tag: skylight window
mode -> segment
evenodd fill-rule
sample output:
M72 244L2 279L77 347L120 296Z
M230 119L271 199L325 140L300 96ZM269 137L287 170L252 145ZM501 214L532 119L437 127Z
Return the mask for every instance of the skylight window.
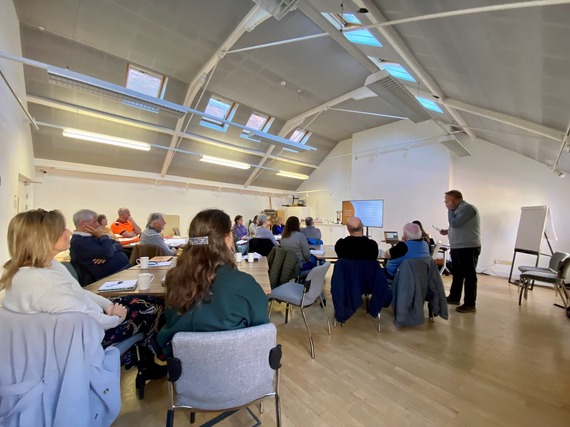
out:
M253 112L247 122L246 127L250 128L264 132L267 132L273 121L273 118L263 114L259 113ZM252 131L246 130L244 129L240 136L244 138L258 142L261 140L256 138Z
M443 113L442 109L433 101L425 98L419 97L416 96L416 98L420 103L425 108L429 110L434 111L439 113Z
M417 82L408 71L401 65L397 63L389 62L385 62L381 59L374 57L369 56L368 58L377 66L382 70L386 70L389 74L396 78L412 82Z
M311 132L308 131L300 128L297 128L288 139L291 141L301 144L305 144L311 135Z
M157 74L137 67L130 64L128 66L127 73L126 88L154 97L162 99L165 91L168 79L166 76Z
M382 47L382 45L366 28L361 30L356 30L348 32L343 32L343 34L350 42L354 43L367 45L371 46Z
M352 29L361 26L360 20L353 14L344 14L322 13L323 16L336 28L341 31L344 29ZM382 47L382 44L366 29L361 29L348 32L343 32L343 34L350 42L360 44L378 47Z
M209 101L205 111L208 114L224 120L231 120L237 108L237 104L227 100L214 96L212 96ZM228 126L226 123L207 117L201 117L200 125L208 127L217 130L225 131Z

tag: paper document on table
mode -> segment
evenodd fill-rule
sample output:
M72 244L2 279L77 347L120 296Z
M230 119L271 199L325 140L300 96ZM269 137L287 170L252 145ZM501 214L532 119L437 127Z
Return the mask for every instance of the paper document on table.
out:
M255 260L256 259L258 260L262 258L262 255L256 252L251 253L251 252L248 254L252 254Z
M187 243L187 239L183 238L167 238L165 239L164 240L165 244L172 247L176 247L183 246Z
M311 249L310 252L311 254L316 256L319 255L323 255L325 254L325 250L323 250Z
M137 285L137 278L132 280L114 281L110 281L103 284L99 289L99 291L119 291L134 290Z
M151 267L167 266L171 265L172 261L158 261L160 262L153 261L149 261L148 265Z
M242 240L239 240L235 243L239 245L243 245L249 242L245 239L240 239Z

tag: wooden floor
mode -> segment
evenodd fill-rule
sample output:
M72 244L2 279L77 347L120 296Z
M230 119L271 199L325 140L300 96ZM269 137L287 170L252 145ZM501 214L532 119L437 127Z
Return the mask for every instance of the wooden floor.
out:
M317 305L306 310L315 341L316 359L310 359L307 335L298 311L286 326L282 311L274 312L271 319L278 327L278 342L283 345L283 366L281 373L282 418L284 426L563 426L570 427L570 320L565 317L563 309L554 306L555 296L551 289L535 287L522 306L518 306L518 288L505 280L487 276L479 276L478 309L477 314L459 314L450 306L450 320L437 319L415 328L395 329L391 308L383 312L382 333L377 333L377 322L361 310L342 327L338 326L327 336L322 310ZM123 410L113 426L164 426L167 398L166 380L147 383L145 400L138 402L134 390L135 371L122 372ZM254 424L243 409L219 425L225 426L249 426ZM273 401L267 399L262 419L265 425L276 425ZM187 415L182 412L176 415L175 426L189 426ZM203 422L214 415L198 416L196 421ZM447 289L451 278L444 278Z

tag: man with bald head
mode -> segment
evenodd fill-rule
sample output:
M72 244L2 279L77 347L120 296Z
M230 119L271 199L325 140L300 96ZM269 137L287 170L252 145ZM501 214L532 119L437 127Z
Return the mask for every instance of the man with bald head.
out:
M347 221L347 229L349 233L349 236L338 240L335 245L335 251L339 258L358 260L376 260L378 257L378 244L373 240L363 235L363 224L359 217L350 217Z
M403 228L403 240L384 252L384 257L388 259L386 266L386 271L387 275L391 280L395 275L397 270L401 263L406 259L428 258L431 256L427 242L423 239L422 232L419 226L413 223L406 223Z

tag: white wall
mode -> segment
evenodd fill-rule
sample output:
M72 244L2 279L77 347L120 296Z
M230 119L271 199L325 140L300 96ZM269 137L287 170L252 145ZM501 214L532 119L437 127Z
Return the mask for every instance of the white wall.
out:
M476 206L480 211L482 227L482 251L478 270L503 276L508 275L510 267L501 264L495 265L495 260L512 260L521 206L551 205L553 221L559 240L553 243L553 250L570 251L570 224L565 220L569 211L570 180L559 178L544 166L530 159L481 140L465 140L465 144L474 156L459 158L438 143L439 128L430 122L415 125L408 121L401 121L393 124L353 135L352 144L343 147L346 154L351 147L353 154L325 162L302 186L302 190L324 190L312 194L307 203L316 217L333 218L335 211L340 209L342 200L381 198L385 200L384 230L391 229L400 231L403 224L415 219L420 220L436 240L447 241L430 226L447 227L447 212L443 204L443 193L452 188L462 191L466 200ZM339 176L345 178L349 169L348 191L341 192L333 191ZM534 263L535 257L517 254L516 265ZM371 235L378 241L382 240L382 229L371 229ZM542 252L549 252L545 243ZM333 152L329 157L339 156ZM548 258L543 258L543 266Z
M189 189L165 185L161 186L140 183L122 182L116 179L110 180L53 175L49 173L40 177L42 184L35 184L34 197L35 206L50 210L55 209L61 210L67 219L68 226L73 230L72 215L80 209L87 208L106 214L111 221L116 218L118 207L129 207L135 220L141 227L145 226L148 215L153 212L161 212L165 214L179 215L181 233L186 236L190 221L201 209L216 208L223 209L233 219L236 214L244 215L245 223L261 210L269 208L269 197L240 194L238 190L232 192ZM288 199L272 198L273 208L276 209Z
M570 180L566 178L561 179L545 166L533 160L481 140L464 142L468 149L473 153L473 157L466 157L455 160L454 177L456 187L462 191L466 199L477 206L481 214L482 237L483 245L480 267L492 266L491 271L499 274L508 273L509 267L498 265L493 266L495 259L512 260L521 209L524 206L550 205L551 214L558 241L551 242L554 251L570 251L570 225L567 220L570 209ZM515 266L525 264L534 264L536 257L517 253ZM542 253L550 253L547 244L543 241ZM541 264L546 265L549 258L543 257Z
M0 248L0 264L4 263L9 258L5 236L9 221L17 213L19 177L30 178L34 177L33 164L33 151L29 126L24 113L4 81L0 79L0 230L2 234ZM21 56L21 46L18 20L12 0L0 0L0 50L9 52L15 55ZM26 96L22 64L0 58L0 66L6 78L18 95L20 99L25 100Z
M346 200L351 198L352 165L351 161L352 145L352 140L349 139L341 142L335 147L317 169L311 174L310 179L306 181L299 187L299 191L326 189L326 191L313 192L309 193L309 197L305 194L299 194L300 198L305 200L307 206L311 208L311 212L312 216L323 221L336 222L336 211L341 210L341 205L338 201Z

